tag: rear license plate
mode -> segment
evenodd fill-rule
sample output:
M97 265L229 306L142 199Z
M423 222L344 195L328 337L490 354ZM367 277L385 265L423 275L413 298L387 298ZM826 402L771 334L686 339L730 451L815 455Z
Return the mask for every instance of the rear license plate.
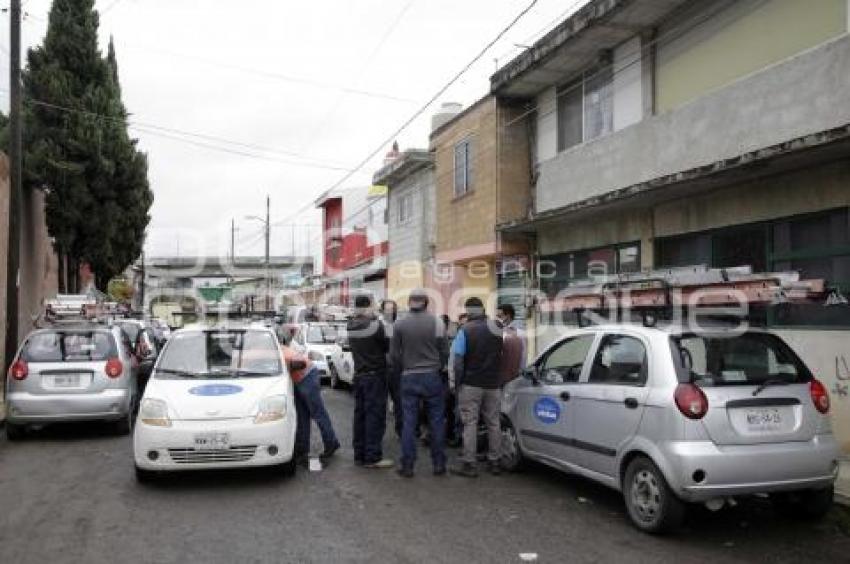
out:
M782 425L782 415L778 409L752 409L746 411L746 421L750 430L757 431L767 431L780 429Z
M69 374L65 375L53 375L52 380L53 387L60 388L73 388L80 387L81 379L79 374Z
M205 433L195 435L194 440L194 446L196 450L227 450L230 445L230 437L229 433Z

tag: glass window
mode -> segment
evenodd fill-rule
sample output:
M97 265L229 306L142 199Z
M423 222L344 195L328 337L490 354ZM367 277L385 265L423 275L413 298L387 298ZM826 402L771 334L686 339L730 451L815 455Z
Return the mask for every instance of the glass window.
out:
M602 69L597 70L588 75L585 85L584 106L584 141L590 140L610 133L613 129L613 101L612 68L609 66Z
M103 332L54 332L36 333L29 338L22 349L22 357L24 361L37 363L42 362L102 361L116 355L117 351L114 340L110 334Z
M602 341L593 363L588 383L639 386L646 384L647 374L647 359L645 347L639 339L621 335L606 335Z
M218 330L177 334L168 343L157 366L157 378L247 377L276 375L282 372L281 356L274 337L265 331L237 331Z
M455 146L454 153L454 194L456 198L465 194L471 189L472 183L471 140L465 140Z
M412 218L413 210L413 194L404 194L398 201L398 224L403 224L408 222Z
M689 334L673 338L674 350L678 350L681 355L681 363L689 373L690 381L702 386L743 385L759 384L769 380L794 383L807 381L812 377L805 366L791 349L779 338L770 334L752 332L733 337Z
M581 143L583 138L583 82L580 80L557 90L557 143L559 152Z
M541 372L541 379L548 384L558 384L574 382L578 382L586 358L594 339L594 335L585 335L564 341L555 347L545 358Z

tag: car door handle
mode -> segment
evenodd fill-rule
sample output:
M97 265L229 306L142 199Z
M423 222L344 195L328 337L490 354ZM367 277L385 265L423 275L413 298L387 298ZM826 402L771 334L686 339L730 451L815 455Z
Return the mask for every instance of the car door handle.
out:
M630 409L634 409L638 408L639 404L638 400L635 398L631 397L624 399L624 403L626 407Z
M563 401L569 401L571 397L570 392L566 391L564 391L560 393L560 399Z

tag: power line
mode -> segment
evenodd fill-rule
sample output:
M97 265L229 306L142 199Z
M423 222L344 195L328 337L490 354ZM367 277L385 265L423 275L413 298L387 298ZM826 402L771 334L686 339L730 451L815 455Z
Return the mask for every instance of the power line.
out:
M490 41L459 71L406 120L392 134L365 157L354 169L328 188L325 192L335 189L352 177L354 173L360 170L386 146L390 143L415 120L420 116L476 63L481 59L492 46L496 43L526 14L537 4L539 0L532 0L519 14Z

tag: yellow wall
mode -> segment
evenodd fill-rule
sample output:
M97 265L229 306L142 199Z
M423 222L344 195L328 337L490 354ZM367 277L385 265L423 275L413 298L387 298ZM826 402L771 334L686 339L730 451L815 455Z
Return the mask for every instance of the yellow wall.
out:
M425 286L423 265L414 261L407 261L399 264L390 266L387 271L387 297L401 304L406 303L409 295L413 289L422 288Z
M739 0L719 14L696 26L706 15L698 11L682 15L682 20L660 30L661 39L658 52L656 109L659 113L675 108L708 92L837 36L848 31L847 0ZM678 38L677 25L686 31ZM696 10L704 7L697 3Z

